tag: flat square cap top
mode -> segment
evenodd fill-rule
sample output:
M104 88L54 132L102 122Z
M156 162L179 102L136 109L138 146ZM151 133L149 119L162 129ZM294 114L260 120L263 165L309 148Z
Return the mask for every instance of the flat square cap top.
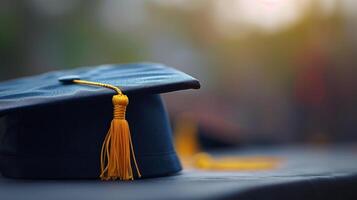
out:
M0 114L27 107L41 106L57 102L66 101L71 101L83 98L91 98L99 96L113 95L114 91L105 88L72 84L65 84L59 81L62 77L69 77L73 76L82 79L114 85L120 88L126 94L155 94L187 89L196 89L201 88L198 80L184 73L172 68L160 64L152 63L133 63L131 64L112 64L88 67L77 68L72 70L58 71L51 72L35 76L21 78L0 83Z

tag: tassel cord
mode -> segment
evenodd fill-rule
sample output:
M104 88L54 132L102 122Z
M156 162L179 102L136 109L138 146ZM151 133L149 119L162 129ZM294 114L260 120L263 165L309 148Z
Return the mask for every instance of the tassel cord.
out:
M103 180L114 180L118 179L123 180L132 180L134 179L131 162L132 158L138 177L142 177L136 160L129 127L128 123L125 118L126 108L129 102L128 97L122 93L118 87L108 84L82 80L77 79L72 81L75 83L108 88L116 91L117 95L114 95L112 100L114 109L113 114L113 119L111 123L110 127L105 137L101 150L100 166L101 170L100 178Z

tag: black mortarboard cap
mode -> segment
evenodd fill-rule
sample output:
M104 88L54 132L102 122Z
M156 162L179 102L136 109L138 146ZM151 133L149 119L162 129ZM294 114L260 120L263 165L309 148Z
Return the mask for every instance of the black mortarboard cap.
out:
M181 166L172 143L171 130L167 114L161 98L159 94L177 90L190 89L197 89L201 86L196 79L180 71L156 63L135 63L119 65L114 64L79 68L71 70L50 72L40 75L12 80L0 83L0 169L3 176L18 178L47 178L51 179L66 178L96 178L104 174L103 179L132 179L121 165L130 166L134 177L154 177L172 174L181 170ZM120 103L126 94L130 102L127 107L125 116L125 106L115 109L113 119L113 101L119 96ZM99 83L105 83L98 86L83 85L83 82L74 82L79 79ZM122 91L116 91L103 87L116 87ZM120 173L125 175L117 177L109 174L115 174ZM126 119L130 127L130 133L126 128ZM135 169L137 163L138 169Z

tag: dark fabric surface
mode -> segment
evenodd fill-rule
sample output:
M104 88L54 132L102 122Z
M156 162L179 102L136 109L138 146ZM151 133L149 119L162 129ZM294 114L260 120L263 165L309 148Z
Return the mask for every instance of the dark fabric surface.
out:
M12 112L5 117L0 117L0 123L4 122L0 127L0 170L5 176L19 178L45 178L49 179L82 178L98 178L100 171L100 150L111 120L113 111L111 98L99 97L86 100L80 100L46 105L41 108L28 108ZM159 95L129 95L130 103L127 109L127 120L130 125L133 144L138 164L143 176L148 177L165 175L175 173L181 170L181 166L172 143L171 129L165 108Z
M81 99L105 96L109 97L115 93L113 91L105 88L87 86L72 84L65 85L58 81L58 78L69 75L77 75L82 79L101 82L114 85L120 87L124 93L129 95L134 94L155 94L187 89L197 89L201 86L196 79L184 73L172 68L160 64L152 63L133 63L131 64L116 64L77 68L72 70L68 70L51 72L35 76L21 78L0 83L0 115L9 112L27 107L32 107L41 106L57 102L70 101Z
M0 199L84 199L88 200L97 199L105 200L110 199L234 199L310 199L316 200L321 199L357 199L357 170L356 147L336 147L322 148L300 147L278 147L280 148L257 149L223 152L222 155L261 156L274 156L284 159L279 167L273 170L257 171L215 172L187 169L175 176L139 180L131 182L103 182L95 180L40 181L36 180L19 180L0 178Z

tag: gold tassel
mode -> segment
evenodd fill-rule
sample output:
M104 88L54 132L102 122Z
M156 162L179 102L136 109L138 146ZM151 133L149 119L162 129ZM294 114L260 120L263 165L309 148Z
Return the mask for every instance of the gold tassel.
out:
M119 88L112 85L88 81L80 80L73 80L74 83L98 86L109 88L115 90L118 94L113 96L112 100L114 109L113 115L113 119L111 122L110 128L104 140L101 151L101 171L100 178L103 180L134 180L132 168L131 158L133 159L138 177L141 177L141 174L137 164L134 152L129 126L127 121L125 118L126 108L129 102L129 100L127 96L123 94Z

